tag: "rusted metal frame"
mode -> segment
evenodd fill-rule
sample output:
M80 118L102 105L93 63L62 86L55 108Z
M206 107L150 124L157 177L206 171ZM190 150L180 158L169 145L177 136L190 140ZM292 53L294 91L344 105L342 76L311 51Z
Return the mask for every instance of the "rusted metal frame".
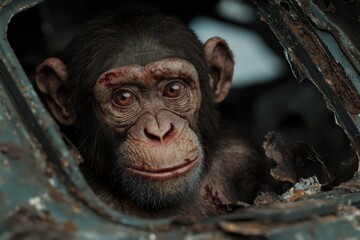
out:
M325 1L303 0L297 0L298 4L304 12L318 28L332 33L342 51L350 61L353 66L360 75L360 40L358 36L360 29L360 1L355 1L333 0L325 4ZM351 16L351 20L345 18L347 16Z
M306 78L311 80L323 94L330 110L334 112L338 123L344 130L350 139L353 146L359 158L360 152L359 129L360 123L359 115L360 104L359 95L351 80L340 63L336 62L331 55L316 33L316 29L306 16L303 15L301 10L295 1L256 1L260 15L264 21L268 23L283 47L287 58L297 79L301 81ZM337 44L335 41L331 44Z

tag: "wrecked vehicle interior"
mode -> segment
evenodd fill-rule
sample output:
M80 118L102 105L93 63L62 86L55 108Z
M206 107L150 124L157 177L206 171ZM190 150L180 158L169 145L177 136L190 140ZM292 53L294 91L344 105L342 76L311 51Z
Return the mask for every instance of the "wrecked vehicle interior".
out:
M360 191L359 159L360 155L360 83L360 1L321 0L264 0L243 1L239 0L207 1L156 1L144 2L176 15L198 34L201 41L213 34L230 34L223 37L227 40L235 56L235 81L229 96L219 107L220 114L229 122L243 129L262 150L271 164L270 174L279 187L277 192L260 192L251 204L237 202L227 206L229 213L205 218L182 218L174 217L149 220L130 216L113 210L97 197L84 178L78 166L83 160L79 152L63 133L45 107L32 84L35 68L45 57L58 53L84 23L100 12L127 5L128 1L109 1L105 3L78 1L0 0L0 28L2 36L0 40L0 183L0 239L117 239L340 239L360 239L359 221ZM272 50L265 50L260 44L254 47L258 55L252 59L253 51L242 57L251 46L239 39L247 33L251 37L256 33L259 40ZM217 27L224 32L210 32Z

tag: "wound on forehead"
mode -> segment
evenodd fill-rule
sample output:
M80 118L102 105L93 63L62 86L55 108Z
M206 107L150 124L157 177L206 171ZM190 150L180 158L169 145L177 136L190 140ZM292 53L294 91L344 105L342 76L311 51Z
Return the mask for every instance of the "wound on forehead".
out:
M101 75L97 83L106 87L113 87L119 84L129 82L127 81L136 82L140 80L145 83L145 82L158 81L167 78L183 78L186 80L193 80L197 79L197 74L196 70L192 64L183 59L169 58L170 59L165 59L152 63L148 64L144 67L138 66L125 66L118 68L110 70Z

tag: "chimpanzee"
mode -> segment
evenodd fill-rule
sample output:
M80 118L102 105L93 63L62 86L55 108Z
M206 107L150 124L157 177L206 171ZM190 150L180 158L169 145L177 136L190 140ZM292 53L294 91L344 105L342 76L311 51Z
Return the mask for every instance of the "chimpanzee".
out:
M229 126L219 124L219 114L216 107L227 95L232 83L234 62L232 54L226 42L218 37L211 38L203 45L189 28L174 17L152 10L142 8L123 11L114 15L103 17L86 25L57 58L48 58L38 66L36 74L36 85L56 120L62 125L71 127L75 133L75 142L85 160L81 167L85 177L96 194L110 206L127 214L140 217L187 216L201 216L224 213L228 204L240 201L251 203L257 193L266 183L267 170L264 159L246 140L237 136Z

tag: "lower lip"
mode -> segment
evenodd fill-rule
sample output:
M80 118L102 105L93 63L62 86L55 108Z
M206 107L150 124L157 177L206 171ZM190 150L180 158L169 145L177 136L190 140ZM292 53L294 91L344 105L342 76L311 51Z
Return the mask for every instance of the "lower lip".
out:
M191 170L197 163L198 161L198 157L194 158L196 159L185 161L187 162L178 166L177 166L164 169L160 169L152 171L139 169L130 168L127 168L128 171L136 175L147 178L155 180L163 180L177 177L185 174Z

